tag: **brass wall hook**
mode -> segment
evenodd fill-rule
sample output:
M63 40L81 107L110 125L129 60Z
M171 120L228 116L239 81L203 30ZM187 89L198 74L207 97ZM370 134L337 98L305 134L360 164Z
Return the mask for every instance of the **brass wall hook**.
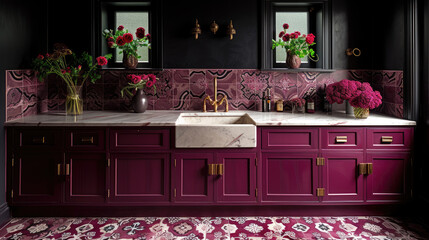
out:
M197 40L198 39L198 35L201 34L201 30L200 26L198 22L198 19L196 19L196 23L194 28L192 30L192 34L195 35L195 39Z
M233 39L233 35L236 34L236 31L233 26L232 21L231 19L230 22L227 28L227 33L229 36L231 41Z
M219 26L214 20L210 26L210 30L215 34L216 34L217 30L218 32Z
M353 48L355 49L349 48L347 49L346 50L346 54L347 56L351 56L354 55L355 57L359 57L361 54L361 50L358 48Z

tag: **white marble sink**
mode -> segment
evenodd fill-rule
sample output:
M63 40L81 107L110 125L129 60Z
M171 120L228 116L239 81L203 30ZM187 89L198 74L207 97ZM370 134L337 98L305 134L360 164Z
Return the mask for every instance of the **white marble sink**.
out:
M176 121L175 142L177 148L251 148L256 147L256 123L248 114L226 113L194 113L192 114L182 113Z

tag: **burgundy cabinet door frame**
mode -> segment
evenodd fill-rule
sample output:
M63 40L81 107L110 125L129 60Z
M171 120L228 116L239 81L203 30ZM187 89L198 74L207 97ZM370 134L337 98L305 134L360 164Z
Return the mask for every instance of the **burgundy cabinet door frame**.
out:
M214 179L215 175L208 175L208 164L215 164L212 153L178 153L173 156L176 165L173 170L174 174L173 191L175 193L174 202L186 202L209 203L214 202Z
M134 202L147 203L149 202L155 205L158 203L165 203L169 201L169 174L170 176L169 163L170 155L165 153L117 153L111 155L110 178L110 195L109 202Z
M108 192L106 188L107 179L106 175L107 169L107 160L105 154L85 153L71 153L66 158L66 177L65 188L66 192L65 196L66 202L91 203L104 203Z
M262 128L261 133L261 150L297 150L312 149L316 150L319 148L318 143L318 128L277 128L271 127L273 128Z
M359 174L359 164L363 163L363 152L349 152L342 150L337 150L335 151L326 151L321 154L325 160L324 166L322 166L323 172L322 176L323 182L323 188L325 188L325 196L323 197L323 201L345 202L364 202L364 176Z
M216 162L223 165L223 175L219 175L215 177L215 184L217 187L217 202L256 202L256 182L257 178L256 173L256 153L218 153L216 156Z
M316 164L317 153L305 153L284 152L280 153L262 153L262 201L267 202L271 201L278 202L296 202L311 201L315 202L319 201L316 191L319 186L319 168Z
M110 151L113 152L119 151L124 152L130 152L153 151L169 151L170 147L170 129L158 128L123 128L119 129L110 129Z
M373 164L373 173L368 175L366 180L367 182L367 201L370 202L374 201L374 202L404 201L408 197L410 190L409 184L411 184L409 173L410 169L410 152L371 152L367 154L367 162Z
M61 166L63 159L62 154L53 152L48 153L23 152L15 157L15 161L13 169L14 182L13 187L13 203L60 203L62 196L61 186L63 178L58 171L58 166Z

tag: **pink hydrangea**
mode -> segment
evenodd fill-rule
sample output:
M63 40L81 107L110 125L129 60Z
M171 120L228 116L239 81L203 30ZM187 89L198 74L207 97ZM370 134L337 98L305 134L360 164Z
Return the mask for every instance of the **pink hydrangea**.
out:
M373 109L379 106L382 102L382 98L381 94L377 91L373 91L372 88L370 89L366 89L365 91L361 91L359 95L355 97L350 100L350 104L354 107L365 108Z
M361 86L362 84L359 82L344 79L339 82L331 84L327 86L326 91L327 99L331 104L334 103L342 104L344 100L349 100L354 97L359 93L358 90Z

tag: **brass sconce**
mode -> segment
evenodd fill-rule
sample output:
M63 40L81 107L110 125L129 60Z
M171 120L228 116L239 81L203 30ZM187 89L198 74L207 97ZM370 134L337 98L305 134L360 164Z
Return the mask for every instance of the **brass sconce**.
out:
M233 35L236 34L236 31L233 26L232 21L231 19L230 22L230 23L227 28L227 33L229 36L231 41L233 39Z
M218 24L217 24L214 20L210 26L211 33L212 31L215 35L216 33L217 32L219 28Z
M194 28L192 30L192 34L195 35L195 39L197 40L198 39L198 35L201 34L201 30L200 26L198 22L198 19L196 19L196 23Z

